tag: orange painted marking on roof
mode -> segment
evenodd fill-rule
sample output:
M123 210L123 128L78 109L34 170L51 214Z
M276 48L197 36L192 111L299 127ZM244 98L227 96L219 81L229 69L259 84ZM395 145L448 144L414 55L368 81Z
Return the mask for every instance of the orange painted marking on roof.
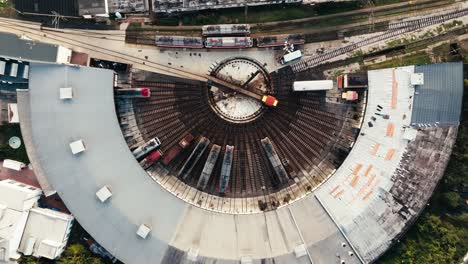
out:
M362 199L364 202L366 200L372 195L373 191L372 190L368 192Z
M369 179L366 184L366 186L370 186L373 181L376 177L376 176L374 173Z
M339 192L332 196L335 198L338 198L340 196L344 193L344 190L340 190Z
M329 193L330 195L336 191L339 187L339 185L338 185L332 189Z
M357 164L353 171L353 174L356 175L357 175L362 167L362 164Z
M371 151L371 155L374 155L374 157L377 153L380 147L380 144L377 143L376 146L375 144Z
M396 80L395 73L395 69L393 69L392 76L392 98L391 105L392 109L396 109L397 104L398 92L398 82Z
M350 184L352 187L355 187L359 181L359 176L357 175L356 174Z
M372 170L373 166L374 165L369 165L366 170L364 174L365 177L367 177L371 170Z
M387 126L386 136L389 137L393 137L395 125L391 122L389 122Z
M391 150L390 148L387 152L386 157L385 155L385 160L388 161L392 159L394 155L396 150L393 148Z

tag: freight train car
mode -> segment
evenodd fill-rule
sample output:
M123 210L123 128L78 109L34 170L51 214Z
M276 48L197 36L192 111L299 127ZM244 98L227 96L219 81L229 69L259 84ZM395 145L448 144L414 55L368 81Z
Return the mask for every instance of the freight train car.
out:
M155 164L160 159L163 154L161 150L155 150L146 156L140 163L140 164L144 170L145 168L145 170Z
M155 38L155 42L156 46L161 47L182 48L202 48L204 47L203 43L203 39L201 37L197 37L175 36L163 36L157 35Z
M196 187L201 190L204 190L210 178L215 165L217 160L218 160L219 154L221 150L221 146L214 144L211 149L210 153L205 164Z
M231 173L234 150L234 146L226 145L221 171L220 179L219 190L220 195L224 195L227 191L229 187L229 181Z
M168 165L169 165L172 160L177 157L179 153L190 145L194 138L192 134L187 134L183 139L173 146L165 153L162 163L167 166Z
M286 45L284 44L295 45L301 45L305 43L305 40L302 35L297 34L294 34L290 35L280 35L264 36L258 37L256 40L258 48L259 47L278 47Z
M139 160L143 159L147 154L156 149L160 147L161 143L159 139L160 138L155 137L147 142L141 146L137 148L132 152L136 159Z
M207 137L202 137L188 158L180 170L179 169L178 177L183 178L181 179L186 179L192 170L195 165L201 157L211 141Z
M115 95L119 97L128 98L145 98L150 97L151 93L149 88L131 88L129 89L115 89Z
M248 37L207 37L205 43L205 47L208 48L226 49L229 48L249 48L253 46L252 38Z
M274 170L276 177L272 178L272 183L274 186L278 186L280 184L286 183L288 180L288 175L276 151L269 138L267 137L263 139L262 138L261 143Z
M205 36L224 36L228 35L231 36L235 35L238 36L242 36L249 35L250 33L250 25L246 24L221 24L219 25L206 25L202 27L202 35Z

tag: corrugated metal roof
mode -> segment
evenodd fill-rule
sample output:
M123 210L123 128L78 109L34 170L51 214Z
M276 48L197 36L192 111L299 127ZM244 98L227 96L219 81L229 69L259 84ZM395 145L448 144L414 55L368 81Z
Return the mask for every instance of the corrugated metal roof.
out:
M458 124L460 117L463 93L463 65L460 61L459 63L449 63L415 66L415 73L424 73L424 85L416 85L416 92L414 96L414 102L411 122L413 126L428 124L436 124L437 121L440 125L445 125Z
M52 10L62 15L67 16L78 16L78 5L77 0L13 0L16 9L22 12L34 13L45 14L52 14Z

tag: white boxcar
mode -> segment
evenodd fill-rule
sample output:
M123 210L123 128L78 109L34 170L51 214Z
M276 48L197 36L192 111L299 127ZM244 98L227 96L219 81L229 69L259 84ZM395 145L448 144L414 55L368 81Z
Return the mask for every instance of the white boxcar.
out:
M333 88L333 81L331 80L315 80L313 81L297 81L293 83L293 91L316 91L329 90Z

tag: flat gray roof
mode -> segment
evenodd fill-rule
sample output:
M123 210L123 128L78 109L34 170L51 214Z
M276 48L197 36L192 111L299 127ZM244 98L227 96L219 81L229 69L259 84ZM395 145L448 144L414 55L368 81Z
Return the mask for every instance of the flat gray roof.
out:
M0 32L0 56L22 59L27 60L31 60L49 62L56 62L58 50L58 46L56 45L42 43L30 40L24 40L13 34Z
M463 93L463 62L449 63L425 65L421 65L415 66L415 73L424 73L424 84L416 86L415 90L413 112L411 121L412 125L429 124L434 124L437 122L441 125L450 125L459 123L462 105Z

